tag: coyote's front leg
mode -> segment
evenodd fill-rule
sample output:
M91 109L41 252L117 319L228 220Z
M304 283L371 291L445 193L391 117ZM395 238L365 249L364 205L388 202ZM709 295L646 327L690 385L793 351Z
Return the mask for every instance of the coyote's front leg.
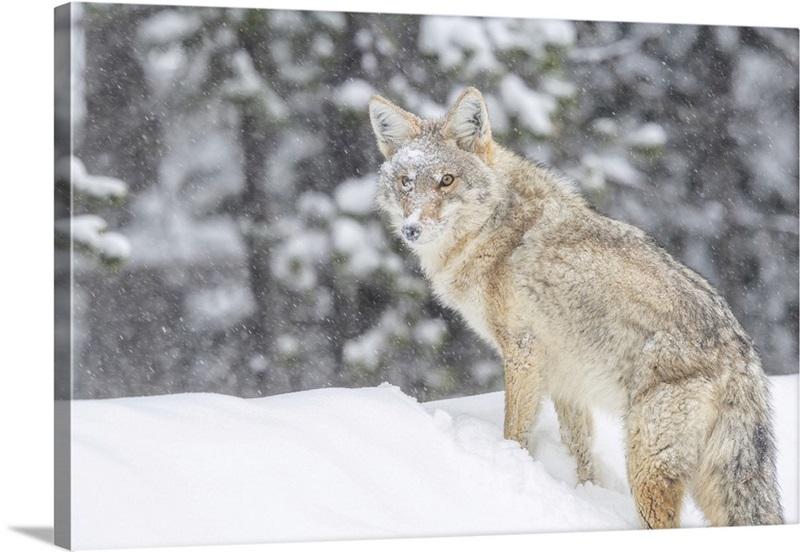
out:
M589 410L558 400L554 400L554 405L559 423L561 440L576 460L578 483L597 482L597 477L592 455L593 418Z
M522 447L530 451L529 437L539 412L541 400L543 396L543 380L541 372L541 366L536 364L530 350L522 352L517 351L505 357L504 362L505 388L505 410L504 437L519 442Z

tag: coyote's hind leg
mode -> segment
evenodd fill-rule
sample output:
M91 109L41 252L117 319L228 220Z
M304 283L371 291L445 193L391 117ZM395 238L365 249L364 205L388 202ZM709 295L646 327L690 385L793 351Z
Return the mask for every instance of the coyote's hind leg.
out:
M708 396L708 390L701 381L682 381L677 383L663 383L641 393L634 400L627 422L627 472L640 519L645 528L674 528L680 525L680 508L689 480L698 466L701 448L706 441L714 418L713 406Z

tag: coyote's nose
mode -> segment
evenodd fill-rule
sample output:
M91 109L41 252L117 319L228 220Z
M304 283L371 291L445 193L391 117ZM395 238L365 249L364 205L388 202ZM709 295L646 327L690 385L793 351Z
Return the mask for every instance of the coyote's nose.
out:
M414 222L404 224L402 228L402 232L404 236L408 241L413 242L417 240L421 232L421 228L419 223Z

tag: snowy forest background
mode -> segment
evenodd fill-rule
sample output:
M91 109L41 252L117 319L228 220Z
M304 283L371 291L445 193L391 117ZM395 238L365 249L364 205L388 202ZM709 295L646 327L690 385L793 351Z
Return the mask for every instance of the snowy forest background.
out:
M717 285L759 348L768 374L784 374L798 371L798 30L757 28L153 6L73 4L71 19L56 19L56 33L72 33L72 50L56 52L57 79L72 76L71 94L56 95L56 247L56 289L72 298L73 381L61 379L56 395L91 398L201 391L251 397L326 386L355 387L390 382L421 401L498 390L503 385L500 361L454 314L437 306L411 257L387 231L371 204L376 171L382 161L369 126L366 103L375 92L422 116L441 115L465 86L477 86L486 96L496 140L574 177L592 204L601 211L647 230L669 251ZM68 258L69 174L72 178L72 235L76 255ZM72 116L73 148L68 147L68 117Z

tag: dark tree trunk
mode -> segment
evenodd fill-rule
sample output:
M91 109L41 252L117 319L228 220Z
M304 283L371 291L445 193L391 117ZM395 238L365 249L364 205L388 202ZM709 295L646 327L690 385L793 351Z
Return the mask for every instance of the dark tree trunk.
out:
M262 365L267 369L255 371L259 395L269 394L273 381L270 372L270 358L275 335L271 305L270 250L269 229L270 221L268 199L266 189L266 161L271 142L263 118L246 105L240 111L240 130L239 139L244 156L245 187L242 198L242 227L249 273L249 286L257 308L247 323L249 350L243 352L242 369L248 369L254 356L263 359Z

